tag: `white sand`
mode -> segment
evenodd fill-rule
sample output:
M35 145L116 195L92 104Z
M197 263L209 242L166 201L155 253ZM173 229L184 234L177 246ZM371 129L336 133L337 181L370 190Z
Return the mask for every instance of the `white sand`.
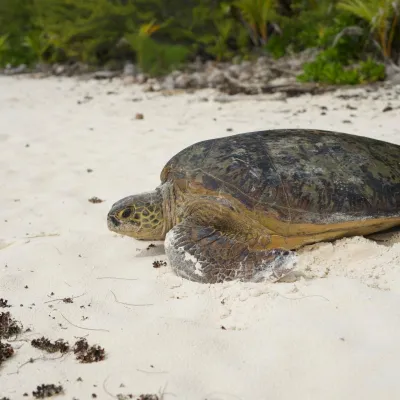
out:
M196 284L176 277L168 267L153 269L152 261L166 258L161 245L146 252L147 244L113 234L106 228L106 215L113 202L126 195L152 189L159 184L159 174L165 162L179 150L199 140L260 129L297 127L331 129L374 137L400 144L400 88L368 93L357 89L365 98L342 100L337 93L314 97L308 96L281 101L267 96L224 103L214 101L217 94L209 91L171 96L142 92L139 87L125 86L120 82L86 82L69 79L34 80L25 78L0 78L0 297L6 298L13 307L5 309L32 331L21 336L28 341L14 341L15 355L0 368L0 398L23 399L24 392L31 394L38 384L63 384L66 399L110 398L104 388L114 395L152 393L165 389L164 399L327 399L392 399L400 397L400 234L388 235L388 242L376 242L359 237L311 247L301 252L301 261L294 281L274 284L231 283L215 285ZM106 348L107 360L98 363L80 365L71 353L59 359L59 354L49 355L31 347L29 340L43 335L54 341L60 337L72 343L80 336L86 336L90 345L97 343ZM71 304L50 300L82 295ZM87 202L93 195L105 200L101 205ZM134 120L137 112L144 113L144 120ZM131 306L115 302L114 293L119 302L143 305ZM383 113L388 103L395 109ZM321 115L321 106L327 106L326 115ZM23 366L31 357L38 360ZM106 277L127 279L99 279Z

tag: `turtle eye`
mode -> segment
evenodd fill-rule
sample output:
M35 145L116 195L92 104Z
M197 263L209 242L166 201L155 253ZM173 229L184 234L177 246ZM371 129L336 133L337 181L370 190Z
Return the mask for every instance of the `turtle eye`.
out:
M132 211L130 208L126 208L121 214L122 219L123 218L127 218L131 215Z

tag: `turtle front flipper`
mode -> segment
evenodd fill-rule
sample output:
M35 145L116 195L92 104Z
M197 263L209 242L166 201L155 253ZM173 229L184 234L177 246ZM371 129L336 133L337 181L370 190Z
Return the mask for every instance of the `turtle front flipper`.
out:
M203 283L215 283L237 279L251 281L277 281L289 273L295 266L295 252L279 249L272 249L263 251L250 249L233 235L229 235L214 228L198 225L189 221L184 221L176 226L167 233L165 243L166 253L176 274L190 280Z

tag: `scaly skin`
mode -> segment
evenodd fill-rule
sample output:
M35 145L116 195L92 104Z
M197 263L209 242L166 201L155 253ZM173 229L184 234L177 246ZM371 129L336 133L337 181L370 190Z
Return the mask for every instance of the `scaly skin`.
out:
M107 220L109 229L118 233L138 239L143 240L163 240L165 236L165 220L163 214L163 200L160 191L155 191L126 197L113 204L111 210L109 211Z

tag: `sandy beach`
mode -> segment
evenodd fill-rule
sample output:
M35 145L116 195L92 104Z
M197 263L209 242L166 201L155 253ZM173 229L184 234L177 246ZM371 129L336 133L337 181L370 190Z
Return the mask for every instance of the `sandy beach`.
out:
M229 97L209 90L192 93L145 93L140 86L127 85L122 81L85 81L72 78L33 79L22 77L0 77L0 298L8 299L9 308L0 308L22 323L24 332L15 339L1 340L14 348L14 355L0 365L0 398L18 399L31 398L38 384L62 385L65 399L137 398L142 394L158 394L160 399L217 400L395 399L400 397L399 363L400 355L400 233L381 235L375 240L357 237L306 247L300 251L300 261L294 273L283 282L273 284L232 282L212 285L194 283L177 277L168 266L152 267L155 261L167 261L162 243L147 249L149 244L111 233L107 228L106 215L112 204L123 196L155 189L162 167L176 152L197 141L238 133L277 128L313 128L333 130L371 137L400 144L400 86L369 91L362 89L286 99L279 95ZM49 354L32 346L30 342L43 336L51 340L63 339L72 346L80 337L105 349L105 360L93 363L80 363L72 352ZM98 203L87 201L94 196L104 201Z

